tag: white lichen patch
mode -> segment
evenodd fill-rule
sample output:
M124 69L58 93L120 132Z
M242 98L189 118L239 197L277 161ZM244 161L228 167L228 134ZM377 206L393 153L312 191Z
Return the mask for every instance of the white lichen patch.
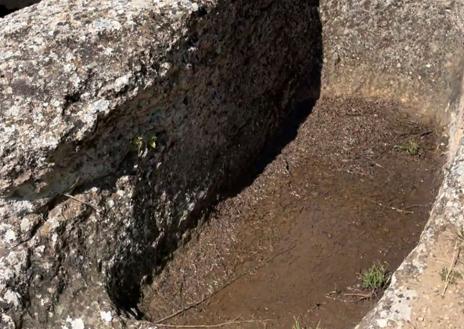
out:
M80 318L73 319L69 317L66 320L66 321L69 325L69 327L67 326L63 328L70 329L85 329L84 321Z
M92 27L97 33L101 33L107 31L120 30L122 27L121 23L115 20L114 20L102 18L95 20Z
M11 230L7 230L4 235L4 240L6 243L10 243L16 241L16 234L13 230L9 229Z
M13 305L14 307L18 307L19 305L20 295L17 293L13 291L9 290L7 290L3 296L3 300L7 303Z
M112 315L110 311L104 312L106 311L102 311L101 310L100 315L101 318L104 322L109 323L112 321Z
M425 270L426 266L425 262L422 258L422 256L426 254L427 250L427 247L423 244L419 244L414 251L417 255L412 259L411 264L418 273L422 273Z
M14 323L14 322L11 317L10 317L5 314L0 314L1 323L6 327L2 328L3 329L15 329L16 327Z
M165 77L171 68L172 67L171 63L165 62L160 65L160 69L159 73L160 77Z
M417 291L402 287L395 291L394 295L391 301L391 305L389 311L380 312L380 320L385 319L396 322L403 323L407 322L411 320L412 304L414 300L417 296Z

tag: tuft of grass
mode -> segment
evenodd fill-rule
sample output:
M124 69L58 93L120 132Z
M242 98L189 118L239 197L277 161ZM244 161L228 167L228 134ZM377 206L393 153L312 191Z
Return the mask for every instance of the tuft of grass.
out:
M460 243L464 243L464 228L461 228L457 231L456 236L457 238Z
M155 135L151 135L153 136L150 136L147 142L148 147L149 147L153 150L155 150L157 145L157 137Z
M298 319L299 318L294 317L294 324L292 325L292 329L322 329L322 327L320 327L320 322L317 323L316 327L311 327L313 326L307 327L302 325Z
M156 135L152 135L147 138L143 136L136 136L131 139L132 150L137 152L138 156L142 156L145 153L150 150L155 150L157 146L157 139Z
M133 137L131 142L132 146L137 153L140 153L143 147L144 143L143 137L141 136L137 136Z
M451 270L451 272L447 267L443 267L441 271L440 272L440 276L442 281L445 282L448 280L449 284L456 284L457 281L463 278L463 275L459 272L455 270Z
M386 288L390 280L390 276L387 270L386 266L379 263L374 264L368 269L362 272L361 277L361 284L362 288L371 290L373 291Z
M411 139L404 143L400 144L394 146L394 149L400 151L405 152L410 155L413 156L419 155L421 151L421 148L419 144L415 141Z
M294 323L292 327L292 329L303 329L298 319L295 316L294 321Z

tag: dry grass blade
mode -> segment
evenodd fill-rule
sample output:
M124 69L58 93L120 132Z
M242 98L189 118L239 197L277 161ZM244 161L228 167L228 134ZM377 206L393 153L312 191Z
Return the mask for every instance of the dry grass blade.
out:
M66 194L65 192L64 196L75 201L88 206L95 210L98 213L101 211L95 206L87 202L81 200L69 194Z
M388 205L386 205L381 202L375 200L367 199L367 201L374 203L381 207L392 210L396 211L400 213L409 214L414 214L414 211L408 210L403 209Z
M459 258L459 257L461 250L460 242L458 239L455 243L453 258L452 258L450 266L447 271L445 278L445 285L442 292L441 296L444 297L450 283L452 274Z
M270 319L266 319L262 320L243 320L229 321L221 323L208 325L207 324L199 325L186 325L164 324L154 324L159 327L172 328L216 328L223 327L236 324L257 323L263 323L271 321Z
M361 301L371 299L376 295L375 291L370 291L372 292L364 293L345 293L344 296L349 297L357 297L360 299L357 301Z

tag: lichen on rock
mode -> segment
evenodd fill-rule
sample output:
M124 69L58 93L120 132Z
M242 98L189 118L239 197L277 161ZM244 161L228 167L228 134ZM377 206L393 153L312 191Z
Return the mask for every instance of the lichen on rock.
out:
M0 265L0 328L148 328L151 324L137 320L142 316L137 308L141 285L162 266L164 257L180 243L184 232L195 225L199 215L256 159L268 136L273 134L287 110L300 81L320 69L320 24L315 1L216 1L212 0L182 1L109 1L45 0L0 19ZM134 150L133 138L142 138L143 149Z

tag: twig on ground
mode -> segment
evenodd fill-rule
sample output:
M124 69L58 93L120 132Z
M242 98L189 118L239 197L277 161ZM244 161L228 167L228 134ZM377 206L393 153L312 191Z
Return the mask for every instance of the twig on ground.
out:
M410 214L414 214L414 212L410 210L407 210L403 209L388 205L386 205L381 202L373 200L368 199L368 201L372 202L378 205L387 209L390 209L396 211L400 213Z
M164 322L177 316L184 313L189 310L198 306L202 304L217 294L248 273L244 273L240 275L239 275L219 288L208 295L197 301L184 307L169 315L165 317L155 321L153 322L157 325L161 325Z
M431 203L427 203L425 204L413 204L406 207L403 209L409 210L407 209L417 208L426 207L430 207L431 205Z
M87 202L81 200L69 194L65 193L63 195L68 198L80 203L88 206L95 210L98 213L100 213L100 210L95 206Z
M427 130L425 131L414 133L408 133L400 134L401 137L404 137L409 136L407 137L416 136L423 137L433 133L435 131L431 130Z
M230 325L238 324L253 323L265 323L271 321L270 319L265 319L263 320L245 320L229 321L221 323L208 325L183 325L167 324L163 324L155 323L156 326L170 328L215 328L222 327Z
M364 301L362 300L370 299L375 296L375 291L372 291L368 293L345 293L344 296L349 297L359 297L359 301Z
M353 302L353 300L351 300L343 298L344 297L358 297L358 300L355 302L360 302L365 300L370 299L376 296L376 292L373 290L369 292L363 293L356 289L355 289L353 293L343 293L338 291L334 291L330 292L325 297L330 298L334 300L339 300L345 302ZM337 297L338 294L341 297Z
M159 326L164 324L162 324L162 323L179 315L186 312L187 311L200 305L213 296L221 290L225 288L221 286L221 288L206 296L200 300L198 301L188 305L181 309L180 309L173 313L158 320L154 321L154 324Z
M386 206L389 207L391 209L401 213L414 214L414 212L409 210L406 210L398 208L391 206Z

